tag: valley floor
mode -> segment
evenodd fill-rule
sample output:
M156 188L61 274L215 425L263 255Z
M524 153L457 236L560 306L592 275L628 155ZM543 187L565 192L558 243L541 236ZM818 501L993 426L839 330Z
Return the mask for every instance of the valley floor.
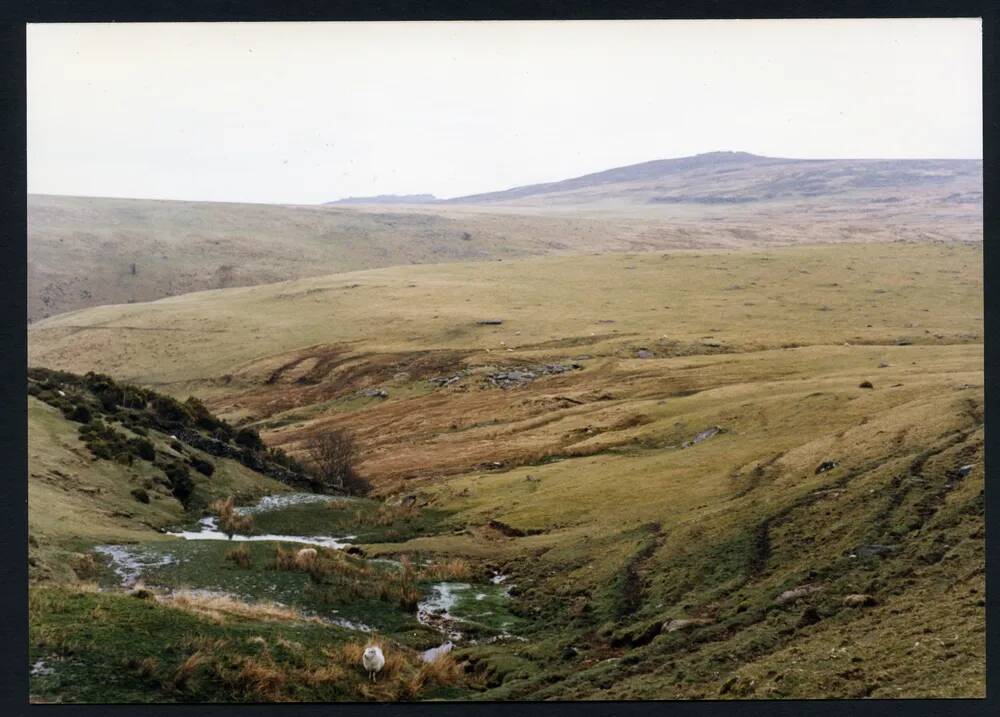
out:
M193 540L160 531L200 533L207 503L232 494L245 507L292 490L225 458L195 484L196 501L186 508L165 492L142 504L131 496L153 468L92 459L77 438L77 425L46 402L29 398L33 695L39 700L92 701L427 699L680 699L983 696L985 688L982 246L930 242L570 257L391 268L75 312L39 322L29 334L31 365L78 372L98 371L182 398L194 394L225 420L258 430L267 445L304 459L310 439L333 428L350 428L362 447L359 469L376 487L369 500L297 502L254 514L256 541ZM372 634L400 658L382 683L367 684L354 654ZM280 568L296 537L340 540L319 545L323 571ZM141 553L145 600L122 582L121 561ZM421 652L451 640L446 660L423 662ZM123 666L113 685L103 681L108 663ZM246 545L247 567L225 554ZM171 436L156 434L156 451L168 452Z

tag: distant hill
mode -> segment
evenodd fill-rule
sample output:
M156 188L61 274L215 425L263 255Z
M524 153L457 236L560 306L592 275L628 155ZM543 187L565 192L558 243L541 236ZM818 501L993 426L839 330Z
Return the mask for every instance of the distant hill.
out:
M651 246L666 246L676 241L675 235L645 237L646 225L630 219L564 216L535 216L467 211L464 207L430 206L304 206L36 195L28 195L28 317L31 321L91 306L140 302L196 291L263 284L325 274L397 265L490 260L575 251L624 251ZM700 232L704 237L719 236L717 227Z
M349 197L324 203L327 205L348 204L413 204L432 203L440 200L432 194L409 194L405 195L387 194L380 195L359 197Z
M880 159L826 160L771 158L740 152L712 152L689 157L658 160L606 170L560 181L517 187L502 191L457 197L443 201L454 204L496 204L557 205L616 203L632 204L694 204L719 205L835 197L869 203L900 203L916 197L947 203L982 203L982 160L884 160Z
M716 152L690 157L650 161L555 182L444 200L426 194L355 197L323 205L303 206L32 195L28 196L28 316L31 321L90 306L146 301L201 290L253 285L347 271L400 265L505 259L532 255L720 247L740 247L821 241L890 241L901 238L974 241L982 240L982 162L977 160L812 160L769 158L741 152Z

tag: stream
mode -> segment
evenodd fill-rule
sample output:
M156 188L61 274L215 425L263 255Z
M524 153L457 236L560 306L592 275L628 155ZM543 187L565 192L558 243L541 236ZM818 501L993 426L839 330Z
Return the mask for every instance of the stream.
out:
M419 623L441 634L446 641L419 654L424 662L431 662L448 653L460 643L468 644L503 639L520 639L509 631L515 620L503 607L509 599L509 586L504 584L508 576L495 573L489 583L481 583L441 581L430 585L428 591L418 603L416 617ZM198 554L185 558L171 552L162 544L142 545L100 545L95 547L96 552L108 558L112 569L123 587L130 588L150 572L177 566L187 560L198 560ZM336 536L275 534L257 535L235 535L231 538L219 530L217 517L210 516L199 519L195 529L183 529L166 532L170 536L197 544L203 541L295 543L339 550L349 548L355 535ZM266 496L253 505L236 508L240 514L250 515L313 504L324 506L333 500L354 501L359 499L333 497L307 493L292 493ZM344 628L365 633L379 632L379 628L363 621L332 615L323 615L321 619ZM383 558L373 558L365 562L384 565L392 569L400 566L399 561ZM239 596L227 590L198 589L207 594ZM483 632L496 633L482 641L476 637ZM283 596L276 585L270 585L277 597Z
M257 541L262 542L291 542L318 546L338 550L350 547L350 542L344 542L357 536L349 535L339 538L319 536L275 535L274 534L260 535L233 535L232 538L218 529L217 518L210 516L203 518L199 521L200 530L194 531L188 531L168 532L167 534L187 540L219 540L237 542Z

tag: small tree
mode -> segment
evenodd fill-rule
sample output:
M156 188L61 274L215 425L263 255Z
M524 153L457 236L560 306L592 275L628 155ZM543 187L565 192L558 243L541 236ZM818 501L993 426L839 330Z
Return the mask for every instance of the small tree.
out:
M351 433L343 429L335 429L326 433L315 436L309 443L307 448L315 475L321 487L325 489L343 490L355 494L366 494L370 489L370 484L356 473L354 467L357 451L355 440Z

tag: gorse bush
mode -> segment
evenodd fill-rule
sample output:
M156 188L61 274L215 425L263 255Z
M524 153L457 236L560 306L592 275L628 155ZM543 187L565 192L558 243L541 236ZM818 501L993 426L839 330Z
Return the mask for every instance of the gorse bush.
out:
M171 397L162 395L157 395L152 404L153 409L158 418L170 424L183 424L191 420L191 417L184 405Z
M129 440L128 444L136 456L144 460L151 462L155 460L155 449L151 441L145 438L134 438Z
M213 463L195 456L193 456L190 460L192 466L200 473L208 477L214 473L215 467Z
M297 460L293 457L289 455L279 448L269 448L267 452L267 457L275 463L298 473L308 473L307 469Z
M235 440L236 444L252 450L260 450L264 448L264 444L257 431L251 428L242 428L236 433Z
M201 455L193 455L195 450L217 457L235 460L254 471L297 486L311 480L309 473L297 460L278 448L267 448L255 429L248 427L237 430L225 421L214 416L201 401L193 397L181 402L172 397L129 384L117 383L107 375L92 373L82 376L39 368L28 368L29 392L38 399L60 410L69 419L80 423L81 438L95 458L130 465L137 459L155 463L164 472L173 494L187 506L195 489L188 467L207 477L213 476L218 464ZM164 441L176 452L183 456L182 462L157 453L157 440ZM116 423L136 435L132 438L111 426Z
M226 421L219 419L210 413L203 403L198 399L194 397L189 397L186 401L184 405L188 413L193 419L196 426L207 431L212 432L217 439L227 442L234 436L234 430Z
M86 424L92 420L92 415L90 410L83 404L76 404L67 416L70 420Z
M187 504L194 489L194 484L186 466L175 461L161 466L170 484L172 494L183 504Z
M133 448L124 434L98 420L94 420L79 427L80 439L84 441L91 453L98 458L115 461L123 464L130 465L134 457Z

